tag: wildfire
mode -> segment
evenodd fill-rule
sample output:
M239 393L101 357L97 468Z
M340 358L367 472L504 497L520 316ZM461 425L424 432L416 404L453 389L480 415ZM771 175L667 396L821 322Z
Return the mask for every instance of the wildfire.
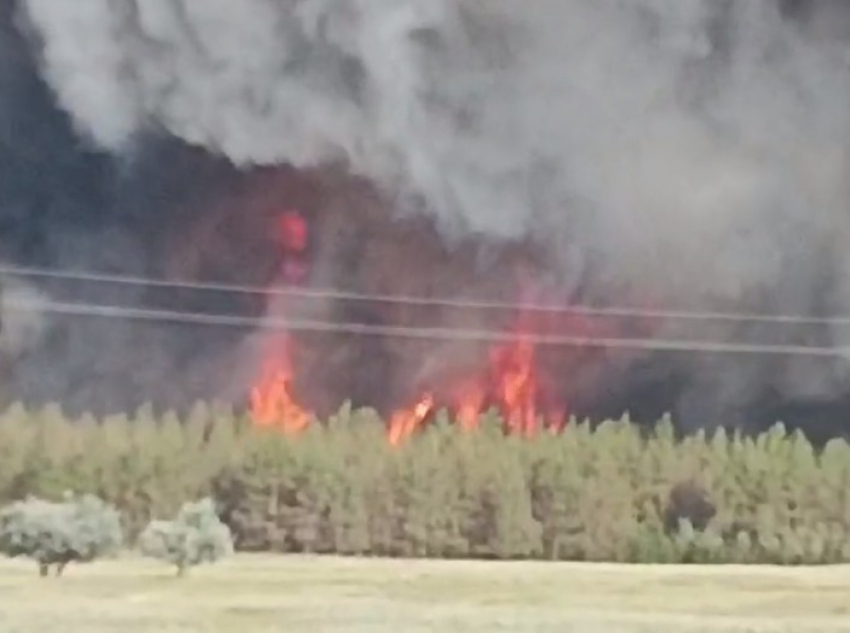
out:
M277 351L266 363L259 379L251 394L251 413L253 421L259 426L268 427L280 427L285 433L295 434L301 432L308 426L311 416L310 412L299 404L292 395L292 387L294 372L290 354L291 346L287 337L276 347Z
M532 437L538 430L541 418L546 426L555 432L563 428L567 410L563 407L552 411L546 387L539 374L536 346L522 334L533 331L534 323L527 314L520 314L518 334L514 340L490 349L489 361L482 370L449 386L443 385L434 392L425 393L409 407L398 410L390 416L387 432L389 442L395 447L415 434L435 412L438 406L446 406L462 429L469 432L478 428L483 413L489 406L498 409L504 418L507 432ZM279 428L287 433L296 434L306 429L313 415L310 410L297 401L293 393L295 370L292 342L287 335L266 348L266 361L251 394L250 402L252 418L258 426ZM279 215L272 235L280 249L282 260L280 271L287 284L296 285L303 283L308 273L309 226L299 211L289 210Z
M297 402L293 395L294 365L292 357L292 340L285 335L269 345L266 351L267 359L260 375L251 393L251 416L257 426L279 427L288 433L299 433L307 427L312 414ZM303 257L308 247L309 235L307 223L298 211L290 210L280 214L274 236L281 248L282 262L281 270L284 278L289 284L296 285L304 281L308 271Z
M480 376L459 383L455 389L450 406L458 425L467 432L478 428L483 413L488 405L495 406L504 416L508 433L531 437L537 432L542 418L548 428L554 432L562 430L565 424L566 410L563 406L546 412L540 417L540 402L544 389L538 374L536 350L532 343L520 337L516 341L491 349L489 367ZM389 440L395 447L414 434L434 411L437 405L433 395L427 393L414 406L393 413L389 426Z
M537 421L537 412L538 382L535 361L535 347L523 339L512 344L495 349L491 354L491 364L494 377L495 396L511 433L531 435L536 431Z
M435 404L434 397L430 394L426 394L412 407L408 409L398 411L392 415L390 421L388 429L388 437L389 441L393 446L397 446L402 442L413 435L426 420L434 408Z
M478 428L483 413L487 406L494 406L504 415L507 432L531 437L537 432L540 422L540 400L542 387L537 368L536 350L533 344L521 339L492 349L489 358L490 364L482 375L457 383L448 406L462 430L470 432ZM274 346L276 352L270 355L251 394L251 412L254 422L260 427L277 427L290 434L297 434L306 429L312 417L311 412L297 401L293 394L294 369L290 339L286 337ZM388 427L388 440L394 446L398 446L411 437L426 423L438 406L437 397L431 393L425 393L411 406L397 411L390 416ZM557 432L564 428L565 408L545 411L542 417L550 430Z
M458 389L457 395L455 400L456 404L456 418L459 425L466 431L472 431L478 428L481 414L486 404L487 397L486 390L478 380L469 380Z

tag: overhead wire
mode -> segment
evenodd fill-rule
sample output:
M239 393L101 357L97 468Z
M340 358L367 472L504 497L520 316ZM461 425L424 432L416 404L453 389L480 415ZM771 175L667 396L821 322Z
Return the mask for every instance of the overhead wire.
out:
M335 333L428 340L483 342L506 342L525 341L542 346L555 346L676 352L727 353L751 355L805 356L835 358L850 357L850 347L835 347L749 344L745 343L614 337L578 336L554 334L515 334L482 329L458 329L454 328L375 325L351 322L333 322L305 319L263 318L218 314L139 308L44 300L22 300L6 297L2 303L7 310L33 311L66 315L212 326L264 329L325 333Z
M552 305L529 303L514 303L433 297L417 297L413 296L345 291L336 289L312 289L296 287L265 287L237 284L158 279L145 277L102 273L67 271L30 267L0 266L0 276L48 279L155 288L163 288L240 294L291 297L309 299L326 299L426 307L439 307L478 310L522 310L528 312L645 319L663 319L685 321L758 322L779 324L850 325L850 315L825 317L739 312L669 310L660 310L631 307L598 307L587 305Z

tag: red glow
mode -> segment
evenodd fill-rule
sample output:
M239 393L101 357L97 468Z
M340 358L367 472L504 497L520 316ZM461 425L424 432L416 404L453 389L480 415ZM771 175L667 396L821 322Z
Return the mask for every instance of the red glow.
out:
M299 212L293 210L289 210L282 213L278 218L276 239L280 243L284 250L293 253L303 253L308 248L309 234L307 222Z

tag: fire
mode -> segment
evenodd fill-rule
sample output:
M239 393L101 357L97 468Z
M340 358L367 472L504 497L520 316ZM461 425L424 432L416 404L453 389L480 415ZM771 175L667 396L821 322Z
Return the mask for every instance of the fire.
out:
M469 432L477 430L486 407L495 406L504 416L507 432L528 437L537 433L542 418L548 428L555 433L563 429L566 409L562 407L540 413L542 388L538 370L535 345L519 337L517 340L491 349L489 364L482 374L457 383L452 390L454 395L449 397L448 407L463 430ZM269 355L251 395L251 416L259 427L276 427L288 434L298 434L307 428L313 416L309 409L298 402L293 393L295 369L292 357L292 344L289 337L284 337L271 347L275 352ZM429 392L422 395L412 406L398 410L391 415L388 426L388 440L392 446L399 446L423 427L438 407L438 397Z
M482 370L441 389L424 393L408 407L397 410L390 417L387 431L389 442L396 447L412 436L425 425L439 406L446 406L463 430L470 432L479 427L483 413L490 407L498 409L504 418L507 432L528 437L534 435L542 423L555 433L563 428L566 417L566 407L552 410L549 394L539 371L536 347L527 335L544 325L525 311L519 315L517 334L513 340L493 347ZM258 426L279 428L289 434L298 434L307 428L313 416L310 410L298 402L292 390L296 369L291 338L284 336L265 349L266 361L251 394L250 402L252 418ZM309 227L305 218L297 210L286 210L279 215L271 236L277 243L282 257L280 271L285 282L293 286L302 284L308 276Z
M435 405L434 397L430 394L426 394L412 407L408 409L398 411L392 415L390 421L388 429L388 437L389 441L393 446L397 446L403 441L413 435L426 420L433 410Z
M303 431L310 422L311 412L296 401L293 395L293 384L295 373L292 351L292 342L289 336L285 335L268 345L265 351L266 359L260 375L251 392L250 405L252 419L258 426L282 428L284 432L294 434ZM273 236L281 248L282 261L281 270L284 280L291 285L297 285L303 282L309 272L303 257L308 247L309 233L306 221L298 211L289 210L282 213L278 218Z
M456 416L457 422L464 431L472 431L478 428L481 414L485 406L487 398L486 390L478 380L470 380L460 386L458 390L456 398Z
M528 437L535 435L542 423L555 434L564 429L566 418L566 406L548 407L541 404L546 390L539 374L535 344L520 336L516 340L491 349L487 368L479 375L457 382L451 389L448 397L449 407L459 427L468 432L474 431L479 427L482 415L488 406L493 406L499 410L504 418L507 432ZM398 411L392 416L389 426L389 440L394 445L398 445L416 432L436 409L435 396L426 393L414 407Z
M510 432L515 434L534 435L537 425L537 402L539 389L534 345L526 340L518 340L510 344L494 349L491 353L491 369L494 381L494 397L504 416Z
M540 413L541 382L538 373L535 347L531 342L521 339L492 349L486 374L461 382L455 387L453 401L449 407L461 428L469 432L477 429L486 406L491 405L497 407L504 417L508 433L531 437L537 432L542 417L547 427L554 432L562 431L565 419L565 407ZM312 416L309 410L296 401L292 389L294 370L291 354L291 343L287 337L276 347L277 351L266 363L261 376L251 394L251 412L256 425L264 427L277 427L290 434L297 434L307 428ZM437 408L437 399L433 393L425 393L412 406L398 410L391 415L388 426L388 442L397 447L420 430Z
M453 410L458 424L466 431L477 429L486 406L493 406L499 410L504 418L508 433L533 436L537 431L542 418L548 428L562 430L565 424L566 406L561 406L549 410L541 404L546 390L539 373L537 351L533 343L519 335L516 340L494 347L490 350L488 367L477 379L468 381L455 391ZM541 416L541 409L545 410Z
M276 346L276 353L267 360L259 379L251 394L251 415L255 424L262 427L278 427L288 434L295 434L301 432L308 426L311 416L310 412L299 404L293 396L292 387L294 376L292 360L290 354L291 346L288 337Z

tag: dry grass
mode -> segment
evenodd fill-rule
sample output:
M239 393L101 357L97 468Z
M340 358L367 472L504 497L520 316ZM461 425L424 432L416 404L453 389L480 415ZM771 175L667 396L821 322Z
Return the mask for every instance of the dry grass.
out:
M850 568L807 569L642 567L523 563L407 562L241 556L215 567L198 570L189 578L177 581L164 566L136 560L117 561L70 569L65 579L39 579L32 565L17 562L0 564L0 632L95 633L185 632L260 633L271 631L300 632L474 632L507 631L619 633L668 631L701 632L785 631L794 633L850 631Z

